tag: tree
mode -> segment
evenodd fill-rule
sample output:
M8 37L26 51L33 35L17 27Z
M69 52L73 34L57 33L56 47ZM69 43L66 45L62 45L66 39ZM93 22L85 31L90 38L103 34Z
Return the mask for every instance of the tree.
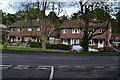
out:
M53 11L55 10L51 11L48 15L48 19L51 20L52 23L55 27L56 25L56 30L59 30L60 22L59 18L55 12Z
M9 25L10 25L19 19L17 17L15 14L9 14L11 13L5 14L7 13L2 13L2 24Z
M88 51L89 41L89 40L98 35L101 35L102 34L109 28L110 20L111 19L109 13L110 15L110 11L111 5L109 6L110 5L104 2L92 2L86 1L88 2L79 2L80 9L81 15L82 13L81 18L82 20L80 20L81 27L80 25L81 32L82 31L84 32L83 39L83 45L84 51ZM103 28L103 32L101 33L95 33L98 29L102 28ZM89 30L92 29L92 33L89 34ZM98 24L104 24L100 27L96 27L101 25ZM96 25L97 26L90 25L91 23ZM82 21L83 24L84 22L84 25L81 24L81 21ZM106 41L107 43L107 40Z

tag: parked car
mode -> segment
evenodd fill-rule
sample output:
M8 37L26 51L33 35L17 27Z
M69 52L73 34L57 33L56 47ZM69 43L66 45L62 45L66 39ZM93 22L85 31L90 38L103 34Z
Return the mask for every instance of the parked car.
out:
M83 49L83 47L79 45L73 45L70 47L72 52L81 52ZM96 49L90 48L89 49L88 51L91 52L100 52Z
M99 51L104 52L120 52L120 50L118 50L113 47L104 47L99 49L101 50Z

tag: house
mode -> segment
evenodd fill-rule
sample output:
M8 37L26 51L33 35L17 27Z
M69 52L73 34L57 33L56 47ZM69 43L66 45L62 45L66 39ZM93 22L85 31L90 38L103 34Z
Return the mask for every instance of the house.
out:
M60 29L60 37L63 44L71 44L69 45L76 44L80 44L80 43L82 40L84 32L82 31L81 31L80 27L84 26L84 22L81 20L82 21L78 20L68 20L64 22L60 27L61 31ZM109 24L109 27L106 32L105 31L102 35L98 35L92 38L89 42L89 46L93 47L94 48L98 48L106 46L110 46L107 42L111 36L111 32L112 34L111 29L111 24ZM99 23L99 25L95 23L90 22L92 23L90 23L91 26L100 27L100 29L96 30L95 34L96 33L102 33L103 29L102 26L103 28L104 23ZM90 32L94 30L90 30L87 32L92 33Z
M116 33L112 33L110 41L112 46L115 46L120 47L120 34Z
M49 38L49 43L54 44L61 43L60 34L60 32L58 31L57 31L53 32L53 33Z
M7 26L3 24L0 24L0 33L1 31L0 36L0 44L2 40L2 43L8 41L8 36L9 30Z
M36 41L40 41L41 35L42 34L41 31L42 31L40 23L42 23L42 21L38 19L34 20L26 20L16 21L16 22L9 26L8 26L10 30L9 34L9 38L11 42L16 41L30 41L28 40ZM51 25L50 20L46 20L46 25Z

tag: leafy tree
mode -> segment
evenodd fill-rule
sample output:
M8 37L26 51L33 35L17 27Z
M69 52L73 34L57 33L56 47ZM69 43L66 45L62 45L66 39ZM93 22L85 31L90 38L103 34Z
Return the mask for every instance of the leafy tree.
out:
M2 13L2 24L9 25L10 25L18 20L17 16L14 14L9 14L11 13L5 14L7 13Z
M88 43L90 39L91 39L96 36L99 35L103 34L109 27L110 20L111 18L109 14L110 14L111 9L111 5L106 4L108 3L102 2L92 2L86 1L88 2L79 2L79 5L77 4L80 8L80 11L82 15L81 14L81 18L80 22L81 24L81 19L83 21L84 25L81 25L80 30L84 32L83 38L83 42L81 42L85 45L83 45L84 51L88 51L89 43ZM95 33L96 31L100 29L100 28L104 28L103 32L101 33ZM93 30L91 34L90 34L87 32L91 29ZM97 25L97 26L93 27L95 26L90 25L90 23ZM96 27L99 26L99 24L105 24L100 27Z

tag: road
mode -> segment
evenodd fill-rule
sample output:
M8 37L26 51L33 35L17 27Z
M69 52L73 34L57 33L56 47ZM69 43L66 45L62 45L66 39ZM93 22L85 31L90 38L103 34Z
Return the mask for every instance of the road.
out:
M10 67L8 68L2 67L3 71L3 78L45 78L49 79L52 74L52 78L87 78L112 78L117 76L118 78L118 72L117 72L119 68L118 64L119 60L119 57L117 56L88 56L64 55L56 55L38 54L19 54L7 53L3 53L1 57L2 57L2 65L10 65ZM52 69L53 66L53 73L51 73ZM22 67L18 66L21 65L22 65Z

